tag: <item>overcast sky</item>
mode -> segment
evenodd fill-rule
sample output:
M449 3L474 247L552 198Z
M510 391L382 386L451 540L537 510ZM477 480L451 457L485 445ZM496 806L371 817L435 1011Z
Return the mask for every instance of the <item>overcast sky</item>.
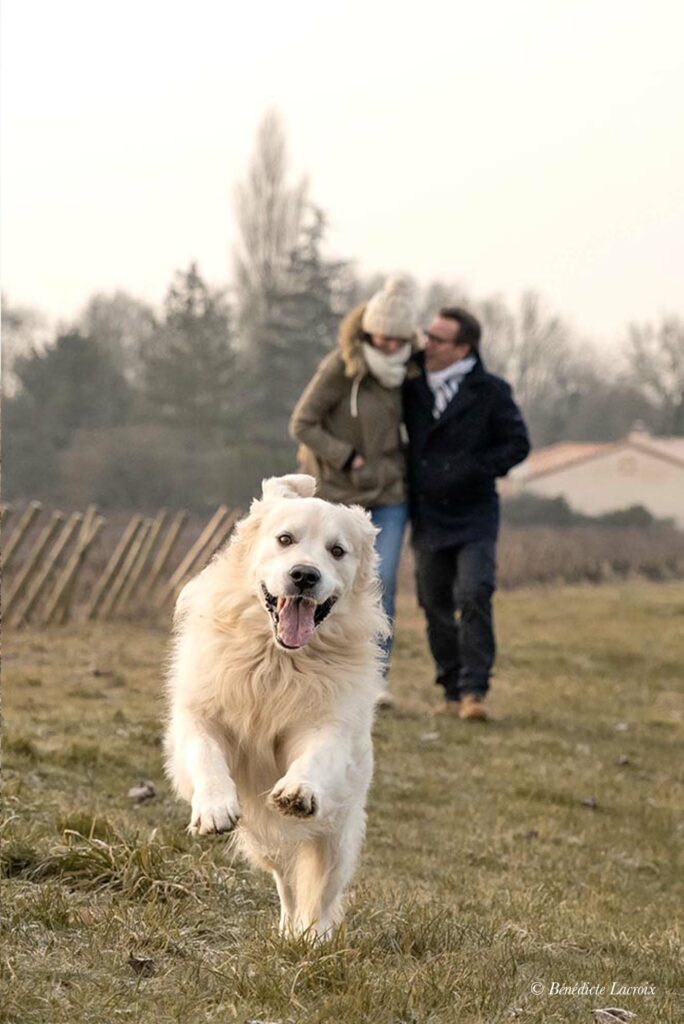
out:
M259 119L267 108L277 105L286 123L294 174L307 173L311 195L330 216L329 253L356 260L362 271L410 271L423 281L436 277L459 282L476 296L500 292L510 299L532 287L587 335L610 342L620 337L627 322L684 310L684 4L678 0L422 0L412 3L348 0L232 2L228 0L3 0L2 290L13 303L38 307L52 317L72 318L94 291L122 288L158 304L174 270L194 260L211 283L225 284L230 278L233 186L245 171Z

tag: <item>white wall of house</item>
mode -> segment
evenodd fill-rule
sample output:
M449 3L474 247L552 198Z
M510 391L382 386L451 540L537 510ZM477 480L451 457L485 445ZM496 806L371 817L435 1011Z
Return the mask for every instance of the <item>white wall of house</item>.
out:
M518 493L525 491L548 497L563 496L573 508L589 516L626 508L633 505L642 505L658 518L673 518L679 527L684 527L684 465L680 465L625 445L617 449L530 479L517 479L512 490Z

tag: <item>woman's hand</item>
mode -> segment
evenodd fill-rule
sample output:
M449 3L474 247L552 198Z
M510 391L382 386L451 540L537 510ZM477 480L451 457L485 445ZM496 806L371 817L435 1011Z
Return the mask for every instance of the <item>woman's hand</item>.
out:
M365 464L365 460L362 455L358 454L354 456L351 465L351 469L358 469L362 468Z

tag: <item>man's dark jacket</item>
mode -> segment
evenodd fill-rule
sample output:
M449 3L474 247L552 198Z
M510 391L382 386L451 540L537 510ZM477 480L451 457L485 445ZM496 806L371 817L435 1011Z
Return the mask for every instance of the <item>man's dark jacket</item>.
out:
M511 387L502 379L488 372L479 358L475 366L462 380L458 391L437 420L433 416L434 395L426 381L423 352L414 357L403 389L405 421L409 437L408 460L409 490L414 542L435 550L479 540L496 539L499 523L499 505L495 479L504 475L527 456L531 446L521 413L513 399Z

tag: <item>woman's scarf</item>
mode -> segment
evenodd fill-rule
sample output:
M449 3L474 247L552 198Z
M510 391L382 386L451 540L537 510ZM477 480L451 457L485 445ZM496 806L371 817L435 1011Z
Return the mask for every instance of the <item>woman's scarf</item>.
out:
M411 343L407 342L393 354L386 354L365 341L362 345L364 358L367 366L372 375L386 388L397 388L403 383L406 373L406 365L411 354Z

